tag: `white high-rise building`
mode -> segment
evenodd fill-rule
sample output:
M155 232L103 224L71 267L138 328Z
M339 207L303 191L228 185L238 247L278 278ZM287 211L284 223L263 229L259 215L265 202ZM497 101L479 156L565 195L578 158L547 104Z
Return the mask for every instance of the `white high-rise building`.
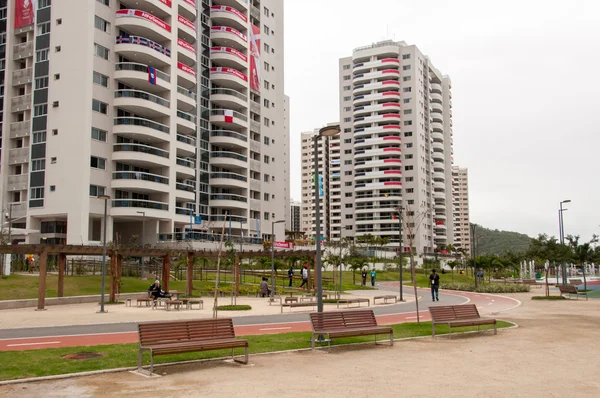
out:
M369 234L388 238L391 245L397 246L399 238L399 224L395 210L400 204L405 210L405 224L403 230L404 247L408 246L410 230L415 235L413 249L420 253L434 252L436 246L453 242L452 183L452 112L450 78L441 74L417 47L403 42L385 41L354 50L353 55L339 60L340 112L341 135L320 143L324 146L328 144L329 151L319 155L324 162L327 180L322 210L326 230L332 240ZM312 168L309 135L303 135L302 167L302 187L303 211L314 211L309 181ZM308 213L303 218L303 227L306 231L315 230Z
M470 256L471 248L470 221L469 210L468 187L468 168L461 168L457 166L452 166L453 178L453 198L454 206L453 210L454 226L454 242L453 246L457 249L465 249L467 256Z
M224 224L227 234L255 237L258 242L271 231L270 221L285 218L289 199L289 119L288 98L284 95L283 0L33 0L33 4L21 1L0 2L6 22L2 43L9 51L3 51L3 109L1 167L0 171L2 208L11 211L11 225L21 241L84 244L101 240L104 203L98 196L108 195L108 240L127 244L133 240L146 244L203 238L202 232L220 232ZM277 236L283 239L284 225L276 225Z

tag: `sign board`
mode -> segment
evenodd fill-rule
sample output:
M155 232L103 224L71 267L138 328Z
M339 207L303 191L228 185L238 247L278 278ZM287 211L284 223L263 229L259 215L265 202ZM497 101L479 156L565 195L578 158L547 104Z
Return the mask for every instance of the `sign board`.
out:
M200 216L195 216L194 219L194 224L202 224L202 217Z

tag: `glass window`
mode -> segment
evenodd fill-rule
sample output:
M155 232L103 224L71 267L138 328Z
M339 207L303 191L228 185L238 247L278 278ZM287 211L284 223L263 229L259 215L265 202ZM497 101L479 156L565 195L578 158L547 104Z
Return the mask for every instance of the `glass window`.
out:
M47 75L46 77L36 78L35 81L35 89L42 89L48 87L48 84L49 80Z
M108 76L106 76L100 73L94 71L93 74L93 82L96 84L106 87L108 87Z
M92 110L104 114L108 114L108 104L102 102L95 99L93 99Z
M96 43L94 43L94 51L95 55L100 57L106 60L108 60L109 56L109 50L106 48Z
M34 116L39 116L46 115L47 113L47 108L48 110L47 104L41 104L43 105L38 105L34 106Z
M91 158L90 167L93 168L102 169L102 170L106 169L106 159L92 156Z
M49 50L50 49L45 49L37 51L36 52L36 62L41 62L46 61L48 60Z
M42 35L50 33L50 26L51 26L50 22L45 22L43 23L39 23L37 26L37 36Z
M32 160L31 165L32 169L32 173L34 171L38 171L45 170L45 159L35 159L37 160Z
M44 187L37 187L35 188L31 188L30 191L30 199L43 199L44 197Z
M110 23L107 21L97 16L95 16L95 20L94 22L95 28L104 32L109 33L110 33Z
M46 131L36 131L38 132L33 132L33 143L39 143L46 142Z
M92 127L91 131L91 135L92 139L99 141L106 142L107 140L107 131L102 130L94 127Z
M106 189L105 187L101 186L94 185L90 185L89 190L89 195L95 197L102 196L100 195L105 195Z

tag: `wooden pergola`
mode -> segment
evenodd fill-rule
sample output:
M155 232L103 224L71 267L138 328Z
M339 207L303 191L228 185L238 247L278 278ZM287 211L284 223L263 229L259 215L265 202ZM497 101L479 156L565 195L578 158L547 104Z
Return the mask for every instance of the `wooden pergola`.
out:
M193 266L195 258L214 259L218 258L219 254L217 250L162 249L135 247L106 247L107 269L110 280L109 301L116 302L117 288L122 270L122 257L146 257L163 258L162 277L164 290L168 290L171 270L171 257L187 257L186 295L191 295L193 288ZM103 246L63 245L29 244L23 245L0 245L0 254L35 254L39 256L39 278L38 301L37 310L45 310L47 263L49 255L56 255L58 259L58 280L57 297L64 297L64 276L67 256L103 256ZM240 274L240 259L245 258L270 257L271 251L243 251L235 253L235 267L236 271L235 292L239 294ZM316 250L287 250L274 252L274 258L285 258L294 256L301 257L314 257L313 263L316 268ZM226 256L226 252L222 252L221 257ZM310 282L310 267L309 269L309 284Z

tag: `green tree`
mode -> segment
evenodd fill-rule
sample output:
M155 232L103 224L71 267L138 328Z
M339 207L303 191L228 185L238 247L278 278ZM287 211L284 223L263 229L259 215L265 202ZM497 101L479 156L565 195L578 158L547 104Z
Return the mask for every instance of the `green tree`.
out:
M577 264L581 266L583 275L584 283L584 290L587 290L587 286L586 273L585 268L587 263L592 263L595 259L595 254L594 249L592 245L598 242L598 236L594 235L591 241L579 244L580 236L567 236L567 240L572 252L573 256L573 261Z

